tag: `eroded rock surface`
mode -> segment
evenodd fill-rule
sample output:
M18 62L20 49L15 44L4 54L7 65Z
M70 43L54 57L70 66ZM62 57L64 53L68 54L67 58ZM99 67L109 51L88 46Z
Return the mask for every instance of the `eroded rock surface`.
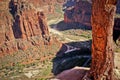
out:
M40 10L34 7L38 7L37 6L37 0L33 1L34 0L1 0L0 3L1 7L0 5L0 57L2 57L0 61L0 64L5 62L2 60L8 57L10 57L8 58L12 60L5 60L6 61L5 64L13 64L14 62L15 61L10 61L13 60L15 57L16 61L15 62L20 62L23 60L27 62L27 59L33 58L47 57L45 56L37 56L44 53L44 50L49 51L53 45L57 47L58 46L60 47L59 42L54 38L53 38L49 35L49 31L47 23L47 19L45 15L46 14L45 12ZM38 2L39 4L40 2L39 6L43 6L39 8L42 9L44 9L44 6L49 6L47 5L51 4L51 1L45 1L45 4L42 5L42 3L44 3L44 0L40 0ZM53 56L54 52L54 50L52 54ZM18 58L16 55L17 52ZM51 14L51 11L47 11L50 12ZM41 3L40 1L41 1L43 2ZM11 56L6 56L9 55ZM19 56L18 54L19 52ZM44 58L46 59L48 58ZM30 62L32 62L31 60ZM47 8L48 10L48 7ZM42 51L39 51L40 50ZM48 57L49 59L49 56ZM9 63L6 63L7 62Z
M75 0L75 1L70 0L68 1L64 4L65 9L64 10L65 14L64 12L64 21L67 23L73 22L77 22L90 26L90 22L91 12L91 3L87 1L77 0L79 1Z
M76 1L72 0L68 0L63 6L64 14L64 22L67 23L73 23L71 22L79 23L84 25L91 26L91 22L89 21L91 21L91 17L92 5L92 1L90 0L83 0L85 1L81 0L74 0ZM119 40L120 34L120 24L119 26L120 22L119 24L120 18L119 17L115 19L114 28L113 39L116 43L117 40ZM120 7L119 3L120 5L120 0L118 0L117 3L117 8L116 13L119 14L120 14Z

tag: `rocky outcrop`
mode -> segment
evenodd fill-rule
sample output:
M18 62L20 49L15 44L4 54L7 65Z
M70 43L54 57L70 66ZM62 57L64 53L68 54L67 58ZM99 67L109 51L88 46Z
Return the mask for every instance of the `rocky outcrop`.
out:
M79 0L78 1L76 0L74 1L71 0L67 1L64 5L64 21L67 23L73 22L77 22L90 26L90 22L91 12L91 3L89 1L85 1Z
M75 0L77 1L72 0L68 0L63 6L64 14L64 22L67 23L76 22L84 25L91 26L90 17L91 19L91 10L92 12L91 8L92 4L91 0L84 0L86 1L78 0L79 1ZM119 31L120 33L120 28L119 23L120 19L118 18L116 19L115 20L114 31L113 35L113 39L116 43L117 38L118 39L120 35ZM119 3L120 5L120 0L118 0L117 4L117 8L116 13L119 14L120 14L120 7Z
M25 39L29 37L41 35L49 35L48 27L46 22L46 18L43 12L39 12L39 11L37 12L33 9L32 9L31 5L27 4L27 2L23 1L19 1L19 0L15 2L16 1L11 0L9 4L10 11L13 16L15 21L13 23L13 30L15 38L21 38Z
M82 80L85 75L90 69L89 68L81 67L74 67L74 68L67 70L64 71L56 76L55 79L50 79L53 80Z
M13 19L11 14L9 13L8 8L8 2L2 1L0 3L1 7L0 5L0 44L1 44L7 41L14 40L14 35L13 34L12 27Z
M26 61L32 58L32 60L34 60L39 57L39 58L41 57L45 58L43 57L45 56L39 56L38 55L42 55L44 52L45 54L44 50L46 50L46 52L49 52L49 51L52 47L56 46L57 49L58 45L60 47L59 42L54 38L53 38L49 35L49 31L47 23L47 19L46 18L45 13L40 10L36 10L34 5L30 3L28 3L29 1L31 2L34 0L4 0L0 1L0 37L0 65L1 63L0 68L2 65L2 63L10 64L13 63L21 62L26 63ZM55 50L50 50L53 51L52 56L53 56ZM47 58L45 55L46 58L44 59L49 59L49 55ZM9 57L9 59L7 62L7 57ZM16 59L15 61L13 60ZM37 57L35 56L37 55ZM42 10L42 7L41 8ZM10 56L7 56L8 55Z
M38 11L43 11L47 14L48 13L54 13L55 8L54 10L55 7L54 6L56 2L56 0L27 0L32 6L34 8Z
M16 1L12 0L9 2L3 2L3 4L7 3L6 4L5 8L7 9L2 12L1 13L1 18L4 18L0 20L1 22L1 44L6 43L4 42L11 41L17 39L27 39L34 36L49 37L49 33L48 26L46 20L46 18L43 12L37 12L33 9L29 7L32 7L25 2L25 1L20 0ZM9 6L9 7L6 6L10 5ZM10 9L10 13L9 11Z
M78 22L82 24L84 24L88 26L91 26L90 22L91 14L92 8L91 10L92 6L92 1L90 0L67 0L63 6L64 16L64 22L68 23L73 22ZM120 13L120 7L119 3L120 5L120 0L118 0L117 3L117 11L115 12Z
M32 7L33 8L37 10L38 11L43 11L47 14L51 14L55 13L55 5L58 4L62 4L66 1L64 0L27 0L28 4L29 2Z

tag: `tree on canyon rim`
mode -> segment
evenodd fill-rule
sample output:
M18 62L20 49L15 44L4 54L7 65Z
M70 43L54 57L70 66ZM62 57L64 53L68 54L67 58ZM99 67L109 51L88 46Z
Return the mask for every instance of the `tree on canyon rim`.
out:
M92 15L91 19L92 29L92 38L93 36L92 45L92 62L90 71L88 75L88 77L92 80L114 80L113 77L114 79L113 72L114 62L113 45L113 39L112 37L113 33L114 17L116 9L116 0L92 0ZM85 80L88 80L86 79L85 78L84 76L84 79Z

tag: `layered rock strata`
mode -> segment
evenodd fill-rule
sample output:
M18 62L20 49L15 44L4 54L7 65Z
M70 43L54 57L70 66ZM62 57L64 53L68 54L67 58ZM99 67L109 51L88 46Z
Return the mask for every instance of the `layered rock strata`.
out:
M44 12L40 10L36 10L34 5L28 2L33 2L30 0L3 0L1 1L0 2L0 39L0 58L1 56L0 63L0 68L2 65L2 63L8 64L20 62L28 62L30 61L26 61L31 59L35 60L35 58L40 58L41 61L43 56L44 59L45 51L46 49L46 53L50 51L52 47L56 46L56 48L59 47L59 43L56 39L51 37L49 33L49 31L47 23L47 19ZM53 53L52 54L52 57L55 51L54 49ZM49 58L49 57L50 56L46 57ZM9 59L8 61L6 60ZM42 10L42 7L41 8Z

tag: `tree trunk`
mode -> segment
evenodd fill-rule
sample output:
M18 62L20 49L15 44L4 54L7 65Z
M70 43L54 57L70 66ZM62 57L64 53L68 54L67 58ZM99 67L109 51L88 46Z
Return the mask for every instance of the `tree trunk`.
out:
M93 80L114 80L113 77L114 58L113 49L113 33L114 17L116 9L116 0L93 0L92 9L92 22L91 20L92 28L92 38L93 36L92 45L92 63L90 73L90 78Z

